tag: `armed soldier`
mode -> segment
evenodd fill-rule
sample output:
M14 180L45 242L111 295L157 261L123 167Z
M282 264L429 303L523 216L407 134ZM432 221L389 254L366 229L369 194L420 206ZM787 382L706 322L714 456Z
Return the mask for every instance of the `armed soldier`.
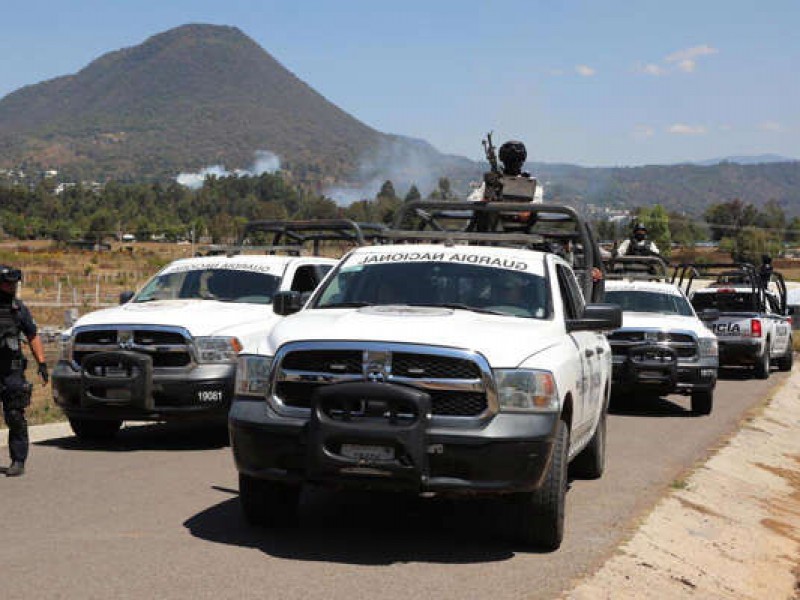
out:
M525 145L519 141L511 140L503 143L496 154L490 132L483 144L485 153L491 169L484 174L483 183L469 197L469 201L484 202L500 201L513 202L536 202L536 179L522 169L527 157ZM499 217L505 230L513 229L528 232L533 225L531 213L514 213L502 214L498 217L496 213L478 212L468 227L469 231L487 232L496 230ZM502 171L498 165L498 155L502 165Z
M45 386L49 379L42 342L38 335L36 324L26 306L16 296L17 284L22 278L22 271L8 266L0 265L0 402L2 402L4 418L9 431L9 448L11 464L6 470L6 476L19 476L24 473L29 447L27 424L24 411L30 403L32 386L26 380L24 374L27 361L23 354L21 346L21 335L27 338L33 355L38 364L38 373Z

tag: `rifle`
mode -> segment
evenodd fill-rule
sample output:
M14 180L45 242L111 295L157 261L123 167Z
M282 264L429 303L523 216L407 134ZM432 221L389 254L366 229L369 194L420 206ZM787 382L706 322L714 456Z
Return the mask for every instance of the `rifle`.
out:
M488 132L486 140L482 140L482 143L486 157L490 165L492 173L501 173L498 167L496 151L492 141L492 132Z
M486 140L482 140L483 147L488 161L490 165L490 171L484 174L484 196L483 201L496 201L501 199L503 186L502 181L502 174L498 166L496 152L492 140L492 132L488 132ZM492 215L493 219L497 216Z

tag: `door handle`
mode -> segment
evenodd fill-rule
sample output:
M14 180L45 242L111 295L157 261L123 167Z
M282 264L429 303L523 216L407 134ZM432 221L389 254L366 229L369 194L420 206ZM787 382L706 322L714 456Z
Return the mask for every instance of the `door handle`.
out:
M585 356L589 358L593 356L594 355L594 351L591 349L586 349L585 352Z

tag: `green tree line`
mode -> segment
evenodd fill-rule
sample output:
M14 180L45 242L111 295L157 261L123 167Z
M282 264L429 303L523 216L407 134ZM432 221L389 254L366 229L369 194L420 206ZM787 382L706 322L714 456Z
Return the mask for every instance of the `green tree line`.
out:
M310 188L293 184L280 174L265 174L254 177L207 177L200 189L193 190L176 183L124 183L112 181L99 190L77 185L56 193L54 181L42 180L33 189L20 185L0 185L0 226L4 234L19 239L53 239L61 241L80 239L100 239L120 233L131 233L143 241L154 235L163 236L168 240L187 238L193 230L197 236L209 236L216 242L235 238L248 220L275 219L348 218L359 221L390 223L402 202L420 199L422 195L414 184L403 198L399 197L391 181L386 181L375 198L356 202L346 207L339 206L333 200ZM452 195L449 181L443 177L428 197L450 199Z

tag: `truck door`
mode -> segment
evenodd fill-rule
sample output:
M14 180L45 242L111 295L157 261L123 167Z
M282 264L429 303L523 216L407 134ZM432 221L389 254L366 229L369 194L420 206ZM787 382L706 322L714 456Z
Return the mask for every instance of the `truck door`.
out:
M594 413L592 407L597 398L595 383L600 374L596 346L596 333L589 331L578 331L569 334L575 344L581 364L581 373L578 387L580 398L574 398L574 422L573 433L577 438L586 428L591 426L589 419ZM584 300L572 271L563 265L556 265L560 292L566 319L577 319L583 314Z
M767 294L766 299L767 299L765 316L771 321L773 333L770 350L772 358L776 358L786 354L788 348L790 333L790 325L788 319L781 315L780 304L778 299L771 294Z

